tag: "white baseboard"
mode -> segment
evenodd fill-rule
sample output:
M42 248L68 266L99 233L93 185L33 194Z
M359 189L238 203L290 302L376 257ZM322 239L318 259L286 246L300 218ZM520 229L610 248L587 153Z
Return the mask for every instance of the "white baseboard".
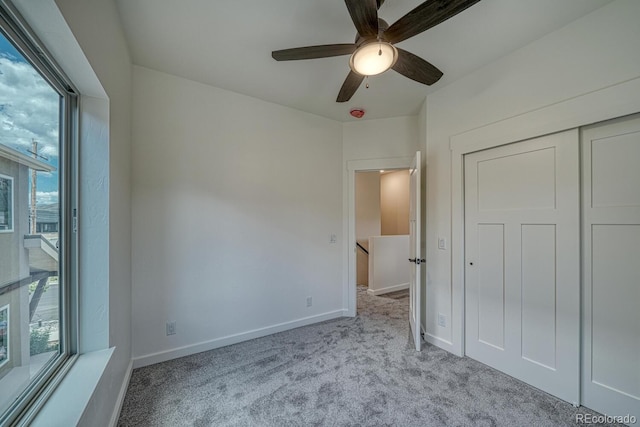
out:
M133 358L129 364L126 370L124 379L121 388L117 397L115 408L109 423L109 427L116 427L121 411L129 384L133 368Z
M401 284L395 285L387 287L374 290L370 288L366 290L368 294L376 296L396 291L407 289L409 288L409 283L403 283Z
M134 369L202 352L273 334L300 327L345 316L347 311L341 309L288 322L278 324L245 332L227 336L194 344L160 352L150 354L133 358L133 367Z

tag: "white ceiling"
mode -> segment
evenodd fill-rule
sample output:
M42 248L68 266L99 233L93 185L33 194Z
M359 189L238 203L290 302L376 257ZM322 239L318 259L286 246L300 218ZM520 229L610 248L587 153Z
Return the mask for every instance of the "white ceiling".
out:
M271 58L271 51L299 46L354 42L355 30L343 0L117 0L134 63L142 66L341 121L355 120L347 114L352 107L364 107L367 119L417 114L426 95L483 66L606 4L612 0L483 0L455 17L398 45L430 62L443 71L444 75L439 82L429 88L391 71L369 78L370 89L366 89L363 84L349 102L339 104L334 101L349 70L348 56L299 61L277 62ZM391 24L419 4L423 0L386 0L378 15Z

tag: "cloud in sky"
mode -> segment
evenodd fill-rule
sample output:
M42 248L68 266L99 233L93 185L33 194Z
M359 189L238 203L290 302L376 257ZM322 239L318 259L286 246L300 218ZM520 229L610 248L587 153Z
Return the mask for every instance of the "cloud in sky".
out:
M37 190L36 195L37 204L49 204L58 203L58 191L44 192L38 191Z
M32 139L38 141L40 148L40 153L50 158L58 156L59 96L30 64L17 60L6 54L0 53L0 143L23 152L31 147Z

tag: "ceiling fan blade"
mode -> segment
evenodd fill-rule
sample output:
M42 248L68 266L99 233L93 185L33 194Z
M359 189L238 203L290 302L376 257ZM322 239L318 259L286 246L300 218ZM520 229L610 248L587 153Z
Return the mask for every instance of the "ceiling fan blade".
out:
M364 79L364 76L358 74L352 71L350 71L341 88L337 98L335 102L344 102L349 101L356 91Z
M427 0L394 23L385 32L385 36L386 40L393 44L400 42L418 34L452 17L478 2L481 0Z
M426 85L431 85L438 81L442 77L443 73L437 68L423 59L409 52L399 48L395 48L398 50L398 58L392 69L401 74L413 80Z
M347 55L351 54L356 50L357 46L356 44L333 44L329 45L323 45L302 47L273 51L272 54L273 59L278 61L299 60L311 59Z
M376 0L345 0L346 5L353 22L357 30L358 34L364 38L378 36L378 21L377 8L378 4Z

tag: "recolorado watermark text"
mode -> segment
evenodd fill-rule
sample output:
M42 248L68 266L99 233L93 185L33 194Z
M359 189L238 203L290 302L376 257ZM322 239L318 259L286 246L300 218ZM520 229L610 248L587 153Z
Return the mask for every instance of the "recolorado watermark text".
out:
M610 415L588 414L575 414L575 422L578 424L605 424L620 423L629 425L631 424L635 424L637 420L635 416L631 415L622 415L614 416Z

